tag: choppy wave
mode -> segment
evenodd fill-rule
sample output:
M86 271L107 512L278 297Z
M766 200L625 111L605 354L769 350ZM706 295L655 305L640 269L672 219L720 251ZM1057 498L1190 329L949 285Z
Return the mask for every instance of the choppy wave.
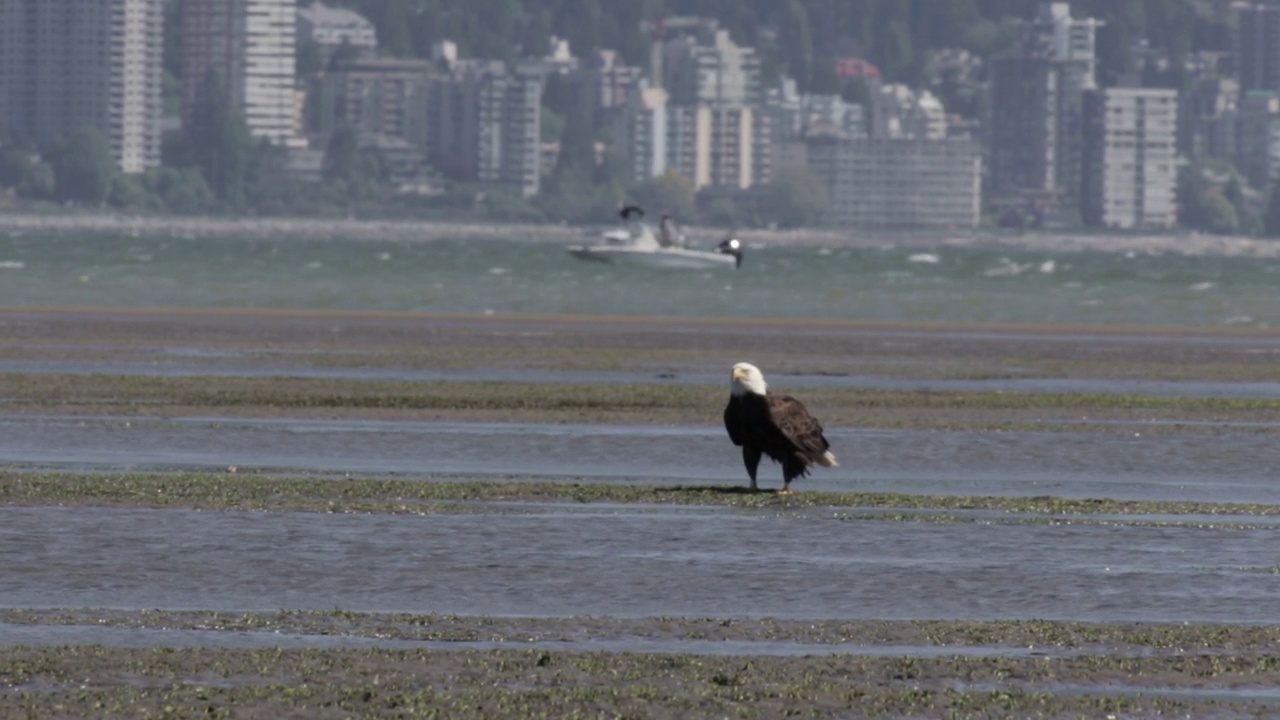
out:
M514 313L569 313L736 317L781 317L873 320L1267 326L1280 319L1280 259L1084 251L1056 252L950 247L929 253L905 248L750 248L741 269L667 270L604 265L576 260L559 245L496 241L443 241L428 243L233 239L53 238L25 235L0 238L0 269L8 270L0 281L0 305L185 306L355 309Z

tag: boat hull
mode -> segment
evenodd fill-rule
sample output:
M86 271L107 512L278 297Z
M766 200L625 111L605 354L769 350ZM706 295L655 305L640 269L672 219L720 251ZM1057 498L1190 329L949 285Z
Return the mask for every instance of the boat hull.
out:
M612 246L569 246L568 251L575 256L582 260L627 265L631 265L671 269L695 269L732 268L736 266L736 258L728 254L679 248L668 248L648 249Z

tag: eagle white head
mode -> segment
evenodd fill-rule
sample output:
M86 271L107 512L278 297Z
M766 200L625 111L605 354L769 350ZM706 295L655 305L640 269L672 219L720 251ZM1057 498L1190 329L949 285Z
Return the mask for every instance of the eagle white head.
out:
M759 368L749 363L742 362L734 365L732 370L731 385L731 395L738 396L748 393L763 395L767 393L767 385Z

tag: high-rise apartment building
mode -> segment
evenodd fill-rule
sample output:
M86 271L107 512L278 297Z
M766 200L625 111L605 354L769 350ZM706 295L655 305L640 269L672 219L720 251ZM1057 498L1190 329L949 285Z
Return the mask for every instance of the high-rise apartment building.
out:
M1024 26L1015 51L993 62L992 135L991 159L992 189L999 195L1014 195L1025 192L1046 193L1054 197L1065 215L1072 216L1079 203L1081 178L1083 94L1096 86L1096 33L1102 22L1094 19L1072 19L1068 2L1044 3L1036 20Z
M163 39L162 0L102 0L90 3L65 0L0 0L0 126L29 135L41 147L88 125L107 136L114 159L123 172L139 172L160 163L161 75Z
M243 113L252 135L285 145L296 137L295 58L296 0L181 0L183 119L188 126L214 92L234 111Z
M1170 228L1176 224L1177 151L1177 91L1148 88L1110 88L1091 91L1085 97L1086 128L1082 211L1086 223L1117 228Z
M1237 168L1254 188L1269 188L1274 179L1280 174L1280 94L1274 91L1252 90L1239 97L1237 110L1226 117L1226 121L1233 123L1234 152L1231 156Z
M400 138L424 150L428 147L428 102L430 83L433 77L431 64L424 60L377 58L361 58L326 73L321 83L318 101L319 131L326 134L333 132L340 123L346 123L359 132Z
M521 65L511 69L496 61L457 61L450 77L431 80L429 88L428 159L448 176L459 180L516 186L524 196L536 195L540 186L540 119L541 97L545 79L541 68L534 65Z
M1237 11L1237 28L1235 36L1235 55L1241 91L1262 90L1280 91L1280 5L1272 3L1254 2L1241 4Z
M661 175L666 171L668 159L667 147L668 133L668 100L665 90L649 87L646 81L640 79L629 95L627 103L614 127L615 146L621 149L628 164L630 181L640 183Z
M758 161L757 153L762 152L755 126L757 115L753 108L740 105L705 105L667 107L666 166L689 179L695 189L700 190L707 187L727 189L747 189L756 184L755 173L768 166Z
M760 60L754 49L737 45L716 21L699 18L667 18L655 27L651 76L667 94L667 167L687 177L697 189L710 188L741 190L768 181L772 173L773 117L766 112L761 83Z
M667 42L662 63L663 85L674 103L688 105L711 103L721 103L754 105L762 100L760 81L760 61L753 48L739 46L730 39L728 31L716 28L712 25L702 32L684 36Z

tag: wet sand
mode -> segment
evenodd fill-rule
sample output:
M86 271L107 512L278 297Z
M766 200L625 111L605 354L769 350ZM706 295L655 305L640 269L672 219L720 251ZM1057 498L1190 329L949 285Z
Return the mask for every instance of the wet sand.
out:
M8 308L0 311L0 456L7 501L0 515L0 714L24 716L379 717L432 711L455 717L775 715L792 708L817 716L1239 716L1280 708L1277 643L1267 629L1280 623L1274 523L1279 332L978 326L395 314ZM825 417L842 466L796 484L802 500L734 494L744 478L719 423L725 367L742 358L758 362L776 387L795 392ZM369 477L421 484L561 486L562 494L416 499L393 483L353 499L333 489L348 476L354 488ZM228 489L222 503L186 494L183 478L216 470ZM20 499L11 490L43 470L98 488L76 495L62 479ZM258 505L235 506L251 468L270 491ZM310 500L291 500L273 477L315 483ZM697 503L652 501L663 490Z

